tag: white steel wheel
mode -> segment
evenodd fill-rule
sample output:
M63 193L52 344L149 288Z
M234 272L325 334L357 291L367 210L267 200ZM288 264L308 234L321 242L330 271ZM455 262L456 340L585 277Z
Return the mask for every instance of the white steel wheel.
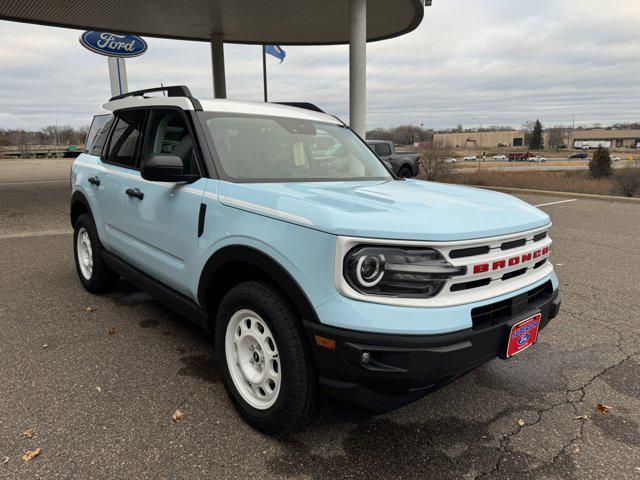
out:
M77 237L76 244L78 263L81 273L86 280L90 280L93 272L93 256L91 242L87 230L83 227L81 227L78 232Z
M227 365L233 383L241 397L252 407L258 410L266 410L273 406L278 398L282 381L281 365L276 342L274 336L265 321L254 310L242 309L233 314L227 325L225 336L225 353Z

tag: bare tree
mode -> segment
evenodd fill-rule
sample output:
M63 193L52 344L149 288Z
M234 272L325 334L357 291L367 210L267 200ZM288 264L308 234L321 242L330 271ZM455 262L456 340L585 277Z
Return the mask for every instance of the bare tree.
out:
M443 181L452 171L453 165L445 162L445 158L452 156L452 149L450 145L440 142L431 142L426 148L421 151L421 163L424 179L432 181Z
M556 126L548 130L549 134L549 147L554 148L558 147L559 145L564 144L565 132L565 128L561 126Z

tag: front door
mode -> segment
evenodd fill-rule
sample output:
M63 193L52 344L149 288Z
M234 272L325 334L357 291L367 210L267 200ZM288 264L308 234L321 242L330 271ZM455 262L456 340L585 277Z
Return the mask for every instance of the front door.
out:
M103 192L105 201L101 203L100 209L103 216L106 245L110 251L120 256L126 255L129 250L130 242L124 230L123 205L126 198L126 189L129 181L136 178L138 161L142 144L144 120L147 114L146 110L129 110L115 113L115 124L106 147L103 151L101 159L103 171L100 175L100 188Z
M127 261L157 279L187 295L195 273L194 257L198 235L198 222L200 206L206 185L206 178L201 178L192 184L180 183L150 182L142 178L137 168L133 176L126 179L125 191L133 191L134 195L126 195L123 202L122 229L129 238L130 247L124 256ZM152 109L148 117L141 158L152 154L169 153L177 155L183 160L185 174L201 174L192 133L183 111L171 109Z

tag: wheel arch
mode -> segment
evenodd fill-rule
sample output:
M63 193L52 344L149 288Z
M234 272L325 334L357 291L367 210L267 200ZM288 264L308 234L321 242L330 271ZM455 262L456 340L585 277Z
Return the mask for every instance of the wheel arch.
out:
M199 279L197 296L198 302L208 315L210 322L214 322L221 300L228 291L236 285L244 281L257 280L267 281L282 291L291 301L295 309L303 319L315 322L319 322L316 312L306 294L300 285L282 265L267 254L255 248L242 245L231 245L222 248L214 253L206 262ZM213 330L214 324L210 323L209 327ZM217 277L222 280L216 282Z
M412 176L415 176L416 174L413 167L410 163L405 163L402 163L400 167L398 169L398 176L402 170L405 169L409 171Z
M70 209L69 214L72 227L74 226L76 221L82 213L87 213L93 216L93 214L88 200L84 194L80 191L76 190L72 195L70 203Z

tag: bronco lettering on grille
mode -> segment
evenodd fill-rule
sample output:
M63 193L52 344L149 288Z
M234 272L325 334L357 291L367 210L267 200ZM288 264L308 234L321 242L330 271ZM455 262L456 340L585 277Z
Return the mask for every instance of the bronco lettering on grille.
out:
M516 256L498 260L492 262L473 265L473 273L476 274L503 269L509 266L514 266L531 261L549 253L550 248L549 246Z

